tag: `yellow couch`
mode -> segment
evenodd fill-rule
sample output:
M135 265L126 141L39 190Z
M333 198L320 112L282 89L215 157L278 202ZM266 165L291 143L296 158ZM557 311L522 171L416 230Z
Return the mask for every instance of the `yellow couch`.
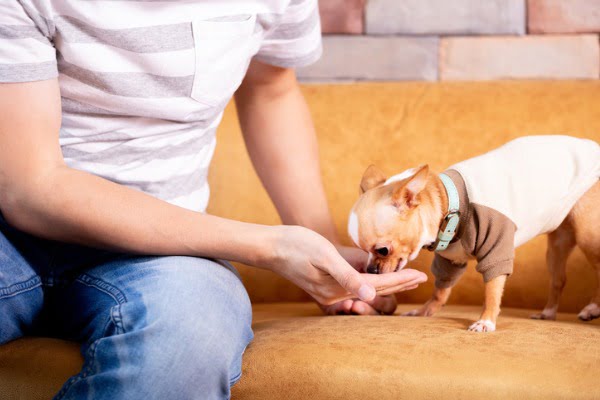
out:
M239 266L254 305L255 340L245 353L242 379L233 389L233 399L333 399L538 398L543 399L600 398L600 322L579 323L575 315L588 302L596 285L593 271L578 250L569 259L567 283L557 322L533 321L527 315L545 305L548 281L545 263L545 238L539 238L518 249L515 272L508 282L497 333L481 334L466 332L466 326L478 316L483 299L483 283L472 266L457 286L447 307L434 318L324 316L302 291L277 276L262 270ZM309 85L304 88L319 136L324 182L339 231L344 232L347 214L357 195L359 180L366 165L374 162L389 174L426 162L437 172L457 161L479 154L520 135L560 133L600 140L600 82L593 81L543 82L439 83L379 83L336 85ZM275 212L253 171L242 142L233 107L229 107L219 132L219 144L210 176L213 193L210 212L225 217L270 224L279 223ZM51 339L25 338L0 347L0 399L48 399L70 375L78 371L81 361L77 344ZM428 299L432 288L432 279L414 291L399 294L400 312ZM425 251L412 265L426 272L432 256Z

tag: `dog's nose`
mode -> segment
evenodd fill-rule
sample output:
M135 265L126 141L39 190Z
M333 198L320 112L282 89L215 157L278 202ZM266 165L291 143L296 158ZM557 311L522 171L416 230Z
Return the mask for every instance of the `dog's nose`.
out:
M378 274L379 272L379 267L376 265L371 265L367 267L366 272L372 274Z

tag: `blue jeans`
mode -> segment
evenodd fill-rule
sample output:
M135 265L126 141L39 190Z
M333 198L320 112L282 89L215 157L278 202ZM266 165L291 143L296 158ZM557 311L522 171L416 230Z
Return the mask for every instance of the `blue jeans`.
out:
M235 269L229 263L193 257L151 257L120 254L40 239L10 227L0 215L0 344L28 335L50 336L81 342L85 362L81 371L66 382L54 399L226 399L230 397L230 387L240 378L242 354L252 338L250 301Z

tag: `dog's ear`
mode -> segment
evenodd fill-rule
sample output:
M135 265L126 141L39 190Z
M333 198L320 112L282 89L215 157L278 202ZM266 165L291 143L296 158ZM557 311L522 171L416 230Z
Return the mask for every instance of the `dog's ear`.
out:
M400 184L394 189L392 196L393 203L398 209L414 208L419 204L418 195L425 187L429 176L429 168L427 164L417 168L413 176Z
M368 190L378 186L382 184L386 181L386 178L382 171L373 165L370 165L365 171L361 180L360 187L360 195Z

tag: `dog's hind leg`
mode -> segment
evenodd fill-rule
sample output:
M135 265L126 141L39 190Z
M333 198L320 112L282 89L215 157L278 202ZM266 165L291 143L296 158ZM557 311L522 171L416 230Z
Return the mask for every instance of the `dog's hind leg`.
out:
M587 306L582 309L578 316L581 320L588 321L600 317L600 230L598 229L600 222L600 210L597 205L600 205L600 180L581 197L571 212L577 245L581 248L586 257L595 269L597 277L597 283L596 292L591 301Z
M600 287L597 286L596 292L590 303L582 309L580 313L578 314L578 318L583 321L589 321L596 318L600 318ZM600 285L600 256L596 255L590 256L586 254L587 257L594 267L596 271L597 279L597 285Z
M567 217L559 227L554 231L548 234L548 240L546 257L548 270L550 274L550 280L548 300L542 312L530 316L534 319L555 320L561 294L566 282L566 263L568 258L576 244L574 229L570 217Z

